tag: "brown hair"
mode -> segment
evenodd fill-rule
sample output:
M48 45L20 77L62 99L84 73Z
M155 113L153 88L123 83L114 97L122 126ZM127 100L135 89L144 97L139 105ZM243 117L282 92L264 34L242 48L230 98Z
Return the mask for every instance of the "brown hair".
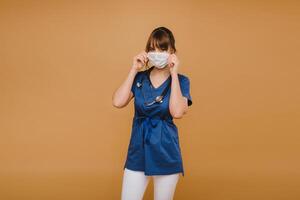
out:
M170 48L171 53L175 53L176 51L175 44L175 40L173 34L168 28L164 27L157 27L159 28L155 28L150 35L146 45L145 51L147 52L156 50L155 49L155 47L161 50L166 51Z

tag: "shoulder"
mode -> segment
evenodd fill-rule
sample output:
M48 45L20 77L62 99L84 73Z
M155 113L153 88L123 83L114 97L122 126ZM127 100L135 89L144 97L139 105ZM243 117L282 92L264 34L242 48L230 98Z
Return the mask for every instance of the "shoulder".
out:
M141 71L140 70L137 74L138 76L142 76L146 74L149 69Z
M178 72L178 76L179 80L181 83L190 82L190 80L188 76L188 75L183 74L179 73Z
M136 80L141 78L145 75L146 71L145 69L144 71L140 71L136 73L135 78Z

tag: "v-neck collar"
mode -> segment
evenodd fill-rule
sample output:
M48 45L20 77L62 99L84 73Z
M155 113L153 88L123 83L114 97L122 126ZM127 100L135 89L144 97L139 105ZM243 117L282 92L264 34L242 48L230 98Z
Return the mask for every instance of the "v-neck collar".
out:
M169 82L169 81L171 78L171 73L169 76L166 80L161 83L158 87L154 87L152 83L150 77L150 73L152 69L153 71L154 66L149 69L148 70L146 75L151 87L155 90L159 90L164 85L168 82Z

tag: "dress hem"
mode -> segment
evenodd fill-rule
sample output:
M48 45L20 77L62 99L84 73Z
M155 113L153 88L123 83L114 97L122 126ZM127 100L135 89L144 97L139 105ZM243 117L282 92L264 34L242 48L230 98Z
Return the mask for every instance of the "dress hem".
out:
M126 166L124 166L123 169L127 168L127 169L131 170L136 171L144 172L145 176L149 176L162 175L169 175L179 173L181 173L182 177L184 177L184 170L176 170L168 172L146 172L142 169L133 168Z

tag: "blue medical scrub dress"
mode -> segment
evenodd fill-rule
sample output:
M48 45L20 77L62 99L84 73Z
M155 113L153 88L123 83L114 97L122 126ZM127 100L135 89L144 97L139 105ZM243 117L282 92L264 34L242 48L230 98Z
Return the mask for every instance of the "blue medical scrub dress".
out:
M137 171L144 171L144 174L148 176L155 175L166 175L181 172L184 177L184 171L178 134L177 126L173 123L173 119L169 111L169 101L171 90L171 75L159 86L157 88L153 87L149 78L149 72L154 68L152 67L144 71L138 72L135 77L131 90L134 96L134 107L135 111L133 119L131 135L127 155L126 161L124 165L124 169L126 168ZM188 77L178 73L178 77L182 94L188 99L188 106L192 105L192 99L190 93L190 82ZM164 98L162 103L155 103L147 106L144 102L152 102L156 96L160 95L166 87L170 87Z

